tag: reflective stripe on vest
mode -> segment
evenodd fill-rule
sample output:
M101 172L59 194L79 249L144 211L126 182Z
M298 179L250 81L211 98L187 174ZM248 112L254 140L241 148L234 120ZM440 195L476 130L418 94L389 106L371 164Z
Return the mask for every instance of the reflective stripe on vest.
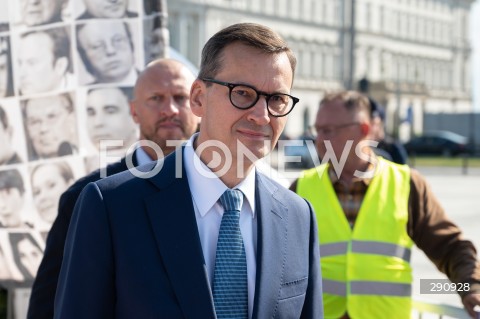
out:
M402 283L382 282L360 281L351 281L350 286L351 294L356 295L375 295L388 296L411 297L411 285Z
M350 294L355 295L371 295L392 296L407 297L411 295L411 284L394 283L371 281L352 281L350 284ZM322 279L322 285L324 293L328 293L333 295L342 296L347 296L347 288L346 283L327 279Z
M326 279L322 279L322 288L324 293L329 293L333 295L342 296L346 296L346 283L333 280Z
M372 241L364 241L352 240L352 246L351 251L355 253L360 253L380 255L392 257L397 257L409 262L411 255L411 251L409 248L389 243L380 242ZM340 242L336 243L320 244L321 257L326 257L336 255L342 255L346 253L348 248L348 242Z

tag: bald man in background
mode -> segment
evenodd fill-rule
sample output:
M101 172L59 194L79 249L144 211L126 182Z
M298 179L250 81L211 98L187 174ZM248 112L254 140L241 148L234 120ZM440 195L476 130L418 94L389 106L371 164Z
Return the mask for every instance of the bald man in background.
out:
M134 97L130 104L132 118L140 126L140 140L152 141L160 147L165 156L175 150L174 146L167 147L167 140L187 140L196 130L200 119L191 112L189 98L191 85L196 78L191 71L180 62L169 59L162 59L151 62L139 76L134 87ZM38 271L32 290L27 317L33 319L53 319L54 302L57 284L63 256L63 252L67 233L75 204L83 188L89 183L101 179L101 171L97 170L76 182L61 196L59 206L58 215L48 235L44 256ZM145 146L137 148L132 155L133 165L138 166L157 159L162 155L153 149ZM122 158L120 162L110 164L106 169L108 176L132 168L127 165L126 158Z

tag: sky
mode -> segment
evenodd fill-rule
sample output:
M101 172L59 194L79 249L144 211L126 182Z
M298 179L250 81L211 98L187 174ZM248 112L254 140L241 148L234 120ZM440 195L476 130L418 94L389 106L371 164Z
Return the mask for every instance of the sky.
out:
M472 85L474 104L474 108L476 112L480 112L480 33L477 31L480 30L480 0L477 0L472 7L470 23L470 34L472 42L473 67L472 76Z

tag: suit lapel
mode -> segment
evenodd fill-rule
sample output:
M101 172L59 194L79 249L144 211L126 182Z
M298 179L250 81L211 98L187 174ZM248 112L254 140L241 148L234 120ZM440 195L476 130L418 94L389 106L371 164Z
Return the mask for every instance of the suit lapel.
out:
M287 222L288 214L287 208L282 203L282 199L276 197L278 188L262 176L257 173L256 203L258 220L256 285L254 301L253 318L272 318L276 307L277 299L281 286L281 281L283 277L283 266L286 249Z
M172 155L165 158L163 169L150 180L161 190L156 194L145 199L147 211L161 256L181 308L186 318L215 318L214 308L199 236L189 187L184 168L182 168L183 178L175 178L175 160L176 156Z

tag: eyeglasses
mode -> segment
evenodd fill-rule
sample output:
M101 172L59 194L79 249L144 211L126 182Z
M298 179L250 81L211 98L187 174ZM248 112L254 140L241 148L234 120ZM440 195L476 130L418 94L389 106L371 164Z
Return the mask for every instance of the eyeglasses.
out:
M92 53L97 54L104 53L108 50L120 50L126 48L128 44L128 38L125 36L117 34L118 35L115 35L110 39L109 40L110 47L106 47L108 46L107 41L108 43L108 40L103 40L93 43L89 44L87 47Z
M311 127L311 128L313 132L316 136L320 135L324 136L328 136L332 137L338 134L339 129L340 130L351 126L361 124L358 122L349 122L351 123L347 123L338 125L331 125L319 127L315 127L315 126Z
M299 101L299 99L290 95L281 93L268 94L257 90L251 86L244 84L237 84L219 81L214 79L204 78L202 80L206 82L209 82L228 87L229 89L229 95L230 101L234 107L245 110L254 106L258 101L261 95L265 96L268 112L271 116L278 117L282 117L288 115Z
M31 118L27 118L27 123L28 129L32 131L36 131L40 130L45 124L45 127L50 127L62 121L62 117L67 113L60 110L57 111L51 111L51 112L38 117L32 116Z

